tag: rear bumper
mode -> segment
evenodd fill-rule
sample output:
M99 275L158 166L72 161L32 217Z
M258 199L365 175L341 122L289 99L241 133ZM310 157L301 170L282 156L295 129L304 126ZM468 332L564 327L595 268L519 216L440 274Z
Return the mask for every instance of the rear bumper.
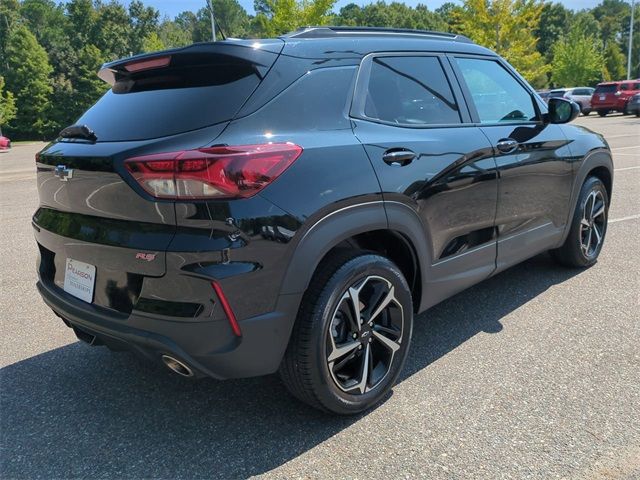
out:
M610 110L623 111L626 101L615 100L617 101L591 101L591 110Z
M120 314L105 308L86 303L71 296L53 284L42 280L37 283L37 287L45 303L69 326L88 336L95 337L101 343L117 348L132 350L153 361L160 361L162 355L166 354L179 359L190 366L197 375L221 379L257 376L274 373L278 368L285 351L300 300L300 295L280 295L273 312L246 319L241 322L242 337L229 336L229 323L221 320L206 322L201 321L187 322L182 319L171 320L163 317L133 313L129 315ZM219 338L229 338L228 342L221 347Z

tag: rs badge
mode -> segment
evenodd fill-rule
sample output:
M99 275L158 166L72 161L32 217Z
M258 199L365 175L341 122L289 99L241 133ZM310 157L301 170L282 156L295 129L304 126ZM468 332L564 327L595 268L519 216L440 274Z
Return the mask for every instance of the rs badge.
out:
M135 258L137 259L144 260L149 262L154 260L156 258L156 254L151 253L137 252Z

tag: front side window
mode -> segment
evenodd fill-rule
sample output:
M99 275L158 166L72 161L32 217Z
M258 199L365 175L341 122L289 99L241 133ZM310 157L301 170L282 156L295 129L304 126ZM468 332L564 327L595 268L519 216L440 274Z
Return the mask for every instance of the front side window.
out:
M535 121L537 117L530 93L504 68L497 61L469 58L455 58L474 102L481 123L511 123Z
M417 126L461 123L459 109L438 57L385 56L373 58L366 94L364 113L366 117L400 125Z

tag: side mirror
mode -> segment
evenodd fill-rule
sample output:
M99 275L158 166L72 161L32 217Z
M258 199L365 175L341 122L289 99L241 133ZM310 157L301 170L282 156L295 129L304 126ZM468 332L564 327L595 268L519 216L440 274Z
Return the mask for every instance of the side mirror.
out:
M548 102L548 108L549 112L547 117L548 123L555 124L562 124L570 122L578 116L580 112L580 108L578 104L568 99L557 97L551 97Z

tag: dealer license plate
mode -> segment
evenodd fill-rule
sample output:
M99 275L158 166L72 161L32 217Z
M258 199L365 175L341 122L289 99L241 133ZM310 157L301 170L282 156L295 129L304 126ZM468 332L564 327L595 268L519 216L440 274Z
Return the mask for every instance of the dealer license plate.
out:
M95 281L96 267L90 264L67 258L64 280L64 291L86 302L91 303L93 299Z

